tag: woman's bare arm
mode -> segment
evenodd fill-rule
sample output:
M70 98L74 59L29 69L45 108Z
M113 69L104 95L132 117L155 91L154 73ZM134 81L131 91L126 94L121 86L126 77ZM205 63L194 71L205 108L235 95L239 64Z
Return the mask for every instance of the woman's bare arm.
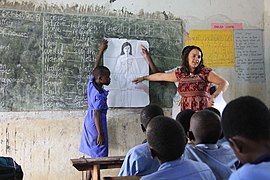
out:
M222 77L217 74L213 71L211 71L208 76L208 81L217 85L218 86L216 90L213 94L212 96L216 97L217 96L222 92L225 92L227 89L229 85L228 81L226 80Z
M177 79L175 75L175 74L174 70L173 72L165 73L157 73L141 77L139 77L133 80L132 82L136 83L136 84L145 80L152 81L160 81L175 82L177 81Z

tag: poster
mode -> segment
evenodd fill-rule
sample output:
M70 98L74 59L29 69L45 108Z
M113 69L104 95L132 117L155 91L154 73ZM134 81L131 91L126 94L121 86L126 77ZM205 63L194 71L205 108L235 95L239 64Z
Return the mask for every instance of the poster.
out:
M204 64L209 67L227 67L234 66L234 50L233 31L231 30L193 30L186 36L185 45L193 45L198 46L202 49L203 53Z
M235 69L238 83L239 82L247 82L251 83L258 82L265 82L265 66L264 62L263 41L263 31L261 30L235 30L234 33L235 55Z
M149 49L149 45L147 41L133 40L113 38L108 38L108 47L104 54L104 65L110 69L111 73L111 84L105 89L109 90L108 101L108 107L143 107L149 104L149 81L144 81L137 84L133 83L132 80L138 77L149 75L149 66L147 61L142 54L141 45Z

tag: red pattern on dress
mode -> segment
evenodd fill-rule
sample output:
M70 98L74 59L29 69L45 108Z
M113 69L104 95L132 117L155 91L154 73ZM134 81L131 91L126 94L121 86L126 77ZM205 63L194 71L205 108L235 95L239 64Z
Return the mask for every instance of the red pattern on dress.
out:
M211 84L207 79L208 76L212 69L207 67L204 67L199 74L193 75L186 75L178 68L175 73L176 77L177 78L179 83L178 88L178 92L182 97L181 96L180 107L180 111L182 111L186 109L191 109L195 111L203 110L203 109L207 107L210 96L209 90L211 85Z

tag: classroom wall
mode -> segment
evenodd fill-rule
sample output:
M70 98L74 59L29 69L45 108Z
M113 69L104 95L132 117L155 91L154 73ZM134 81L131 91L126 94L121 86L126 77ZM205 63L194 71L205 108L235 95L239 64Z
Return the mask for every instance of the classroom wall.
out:
M269 52L270 44L270 40L269 42L270 36L270 1L265 0L264 3L265 3L264 14L263 19L264 17L264 50L266 75L266 94L264 102L270 107L270 71L270 50Z
M0 129L1 139L0 143L1 155L10 156L14 157L17 162L22 165L27 180L42 179L48 179L52 180L61 179L80 179L81 175L76 169L71 166L70 159L82 156L78 151L82 123L86 112L84 111L37 111L35 112L0 112ZM270 36L270 2L267 0L228 0L224 1L220 0L169 0L165 1L161 0L154 1L148 0L94 0L87 2L83 0L71 1L73 0L58 1L54 0L44 1L38 1L36 0L31 2L37 6L51 5L60 6L65 9L66 4L72 6L78 3L78 7L86 4L106 8L108 11L138 14L143 13L154 13L158 11L164 12L165 15L171 15L183 19L185 28L187 32L193 29L210 29L212 23L216 22L221 23L243 23L245 29L264 29L264 46L266 77L266 83L236 83L234 67L216 68L215 71L231 82L228 90L225 94L225 99L228 101L236 97L249 94L257 97L261 99L270 107L270 76L268 75L270 70L270 44L269 40ZM108 116L110 155L123 155L133 146L140 143L145 138L141 133L139 123L139 113L142 108L128 109L124 108L116 109L109 109ZM165 109L167 115L170 115L172 109Z

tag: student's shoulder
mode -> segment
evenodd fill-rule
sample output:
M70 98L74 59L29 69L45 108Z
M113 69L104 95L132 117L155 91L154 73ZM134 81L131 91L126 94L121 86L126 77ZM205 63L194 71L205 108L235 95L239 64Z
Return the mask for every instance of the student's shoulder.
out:
M263 162L265 163L253 164L248 163L244 165L232 174L229 179L231 180L248 179L246 180L257 179L268 179L270 176L270 170L269 172L270 166L270 162Z
M188 168L192 167L198 171L202 171L209 170L211 171L208 165L202 162L198 161L196 161L188 159L184 159L183 161L184 161L186 167L190 167Z
M149 151L148 147L148 143L147 142L145 143L135 146L128 151L127 155L139 156L143 156L145 153L149 153L146 151Z

